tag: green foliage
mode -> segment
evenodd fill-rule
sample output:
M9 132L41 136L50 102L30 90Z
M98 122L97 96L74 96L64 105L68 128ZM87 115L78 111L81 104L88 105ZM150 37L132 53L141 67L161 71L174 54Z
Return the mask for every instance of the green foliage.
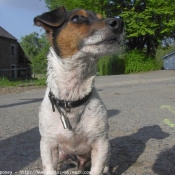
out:
M46 73L47 60L46 59L47 53L49 49L49 45L44 34L43 35L39 35L39 34L35 32L30 34L23 37L22 36L20 43L24 51L32 63L31 65L33 73L38 74Z
M37 86L45 86L46 84L46 78L41 78L43 79L36 79L35 84Z
M9 80L8 78L4 77L1 78L0 76L0 87L5 87L7 85L12 86L12 84Z
M137 50L132 50L134 51L130 51L122 55L120 54L118 57L117 55L102 57L104 58L99 59L98 64L98 74L101 75L110 75L134 73L140 72L144 72L152 70L160 70L162 67L162 59L160 58L159 57L156 61L154 58L148 57L144 54L141 52ZM159 48L159 52L161 52L164 50L160 49Z
M29 58L30 60L34 58L38 53L39 47L39 34L35 32L32 33L21 38L20 44L22 47L25 53Z
M59 6L64 6L67 8L65 9L71 10L77 8L82 8L88 10L89 10L100 13L101 14L105 15L105 7L104 9L106 2L107 4L107 0L87 0L89 1L85 0L65 0L67 1L63 0L45 0L45 2L48 8L51 10L58 7Z
M126 27L127 37L135 37L149 35L154 35L157 39L158 40L162 40L165 35L169 36L172 30L175 29L175 3L172 3L172 0L147 0L143 2L140 0L135 0L133 4L131 10L130 7L126 7L121 15L123 18L125 22ZM117 7L120 8L120 5Z
M105 57L101 58L98 62L98 69L99 75L110 75L109 66L110 62L109 61L109 57Z
M134 51L131 51L125 54L124 58L125 62L124 65L125 63L125 69L124 73L135 73L143 71L156 70L160 69L160 65L155 61L156 60L150 57L147 57L141 52L137 50L132 50Z
M94 11L100 13L105 16L112 17L117 16L121 16L124 21L125 25L125 35L127 39L125 42L129 50L137 49L141 51L146 48L145 54L155 58L157 49L162 39L167 37L171 37L171 32L175 30L175 1L169 0L127 0L123 1L119 0L88 0L90 1L84 0L45 0L47 7L51 9L64 5L67 9L71 10L75 8L82 8Z
M124 73L124 60L116 55L112 55L114 56L107 56L99 59L98 64L98 71L99 75L113 75L120 74Z
M123 18L125 25L125 35L127 39L126 42L129 50L137 49L141 51L146 48L146 54L151 56L155 58L157 49L162 39L167 37L171 37L172 33L171 33L175 28L175 1L169 0L128 0L124 1L118 0L114 0L109 3L107 7L107 14L111 16L120 16Z
M36 56L33 60L32 58L32 65L31 65L33 73L40 74L44 74L46 73L47 61L47 57L46 59L47 53L49 49L48 47L45 48L41 49L41 50Z
M59 6L65 6L69 10L76 8L82 8L90 10L109 16L113 17L118 15L122 17L125 23L125 30L128 38L149 35L153 35L158 39L156 40L161 40L165 35L169 36L171 31L175 28L175 5L174 0L143 0L128 0L124 1L118 0L110 0L112 1L104 0L88 0L90 1L84 0L45 0L46 5L50 10L55 8Z

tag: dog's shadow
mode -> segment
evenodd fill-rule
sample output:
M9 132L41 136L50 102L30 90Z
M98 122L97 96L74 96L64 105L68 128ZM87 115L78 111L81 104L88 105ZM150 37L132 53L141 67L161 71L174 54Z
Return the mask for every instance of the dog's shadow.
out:
M172 146L174 147L165 150L160 153L157 158L153 166L153 170L156 174L161 175L174 175L175 173L175 146Z
M38 159L40 156L40 147L39 149L40 136L38 127L36 127L31 129L13 136L11 137L0 141L0 170L5 171L12 171L16 172L19 171Z
M109 109L111 110L107 110L108 114L109 119L111 117L113 117L120 113L120 111L119 110Z
M163 139L169 136L170 135L162 131L162 130L159 125L154 125L152 126L147 126L142 128L138 130L138 132L131 135L130 136L118 137L114 139L110 140L111 148L110 170L110 173L114 175L120 175L123 173L131 166L136 162L139 157L144 151L146 147L146 144L149 139Z

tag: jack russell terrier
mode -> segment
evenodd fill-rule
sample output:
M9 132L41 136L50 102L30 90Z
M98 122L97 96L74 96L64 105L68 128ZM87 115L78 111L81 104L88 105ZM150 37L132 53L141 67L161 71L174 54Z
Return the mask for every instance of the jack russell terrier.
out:
M34 18L35 25L43 27L45 29L47 38L51 46L48 56L47 79L47 87L44 98L40 107L39 118L39 128L41 136L40 148L44 175L48 174L57 175L58 163L59 165L66 160L71 159L76 160L79 170L83 171L86 167L90 165L90 174L95 175L100 175L104 173L108 173L108 163L110 152L110 148L108 134L108 120L107 111L98 94L94 86L94 80L96 73L97 62L100 57L105 55L109 55L115 52L122 40L123 34L123 23L121 19L115 18L104 18L99 14L89 11L81 9L76 9L68 12L64 7L60 7L52 11L44 13L41 15Z

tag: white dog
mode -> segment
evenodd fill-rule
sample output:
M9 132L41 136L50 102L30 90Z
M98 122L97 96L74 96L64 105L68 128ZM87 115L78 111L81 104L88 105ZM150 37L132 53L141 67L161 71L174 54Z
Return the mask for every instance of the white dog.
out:
M82 172L91 161L91 166L90 173L93 175L100 175L108 172L108 162L110 151L108 136L108 120L106 108L99 97L97 92L93 85L95 74L96 76L96 64L100 56L111 54L116 50L122 39L123 23L120 19L112 18L104 18L100 15L92 12L81 9L76 9L72 11L66 11L64 7L59 8L36 17L35 16L34 22L37 26L41 26L46 30L46 34L51 46L48 56L47 81L47 88L44 99L41 105L39 115L39 126L41 137L41 141L40 145L42 162L43 166L44 174L50 174L55 175L56 173L58 162L60 163L70 158L78 161L78 167Z

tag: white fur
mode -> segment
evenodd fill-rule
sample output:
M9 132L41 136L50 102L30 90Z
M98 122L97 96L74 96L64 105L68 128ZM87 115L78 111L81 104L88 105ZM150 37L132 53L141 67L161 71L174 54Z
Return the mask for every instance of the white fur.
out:
M93 85L96 72L96 64L99 56L114 52L118 43L115 45L107 45L105 44L93 45L103 39L102 34L105 31L99 31L94 36L84 40L81 50L70 58L62 59L56 54L53 48L50 48L50 51L48 55L47 88L44 99L41 105L39 115L39 127L41 135L41 155L43 166L44 174L52 173L50 174L55 175L55 171L57 167L57 159L59 152L77 156L82 155L87 155L91 156L92 163L91 170L91 175L102 175L104 168L106 172L108 169L109 150L108 129L107 111ZM48 95L50 89L56 98L69 101L81 99L91 91L92 91L92 95L90 99L78 108L72 108L70 112L66 113L66 111L62 109L63 111L69 119L73 129L72 131L63 128L63 126L60 120L60 115L58 111L53 112L51 104Z
M112 44L100 43L101 41L105 41L107 39L114 38L114 36L111 31L110 32L108 28L103 28L100 30L96 31L93 35L89 37L84 39L84 46L81 52L82 52L87 55L87 54L89 55L91 54L92 56L99 57L110 54L117 50L118 46L119 46L123 39L123 35L122 34L118 34L114 35L117 37L117 42L116 42ZM101 44L98 44L99 43Z

